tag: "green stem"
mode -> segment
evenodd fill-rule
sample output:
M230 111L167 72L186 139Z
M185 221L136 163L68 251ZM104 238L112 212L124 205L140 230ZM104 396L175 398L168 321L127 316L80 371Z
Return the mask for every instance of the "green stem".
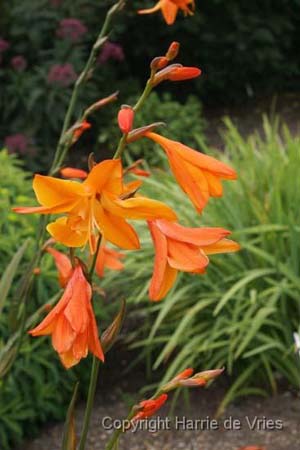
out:
M151 76L150 78L147 82L144 90L139 99L133 108L134 112L137 112L143 105L146 100L150 94L153 88Z
M80 440L78 450L84 450L85 448L86 440L89 428L90 420L92 412L97 383L100 363L99 359L93 356L93 361L89 386L87 402L85 412L84 418L83 427Z
M114 14L120 10L125 5L125 0L120 0L110 8L107 14L101 30L92 48L86 64L75 84L66 114L63 125L59 141L51 168L48 175L54 175L60 168L64 160L69 148L69 143L64 142L66 131L70 128L76 104L81 87L86 81L89 75L89 74L95 63L97 53L105 41L105 36L106 36Z

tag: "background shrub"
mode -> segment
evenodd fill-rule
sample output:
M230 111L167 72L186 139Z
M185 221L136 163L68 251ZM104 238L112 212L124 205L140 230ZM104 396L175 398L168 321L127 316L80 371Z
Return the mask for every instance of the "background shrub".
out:
M299 272L300 234L299 221L300 181L298 174L300 159L299 149L300 139L291 137L286 127L281 134L277 123L272 126L264 120L264 138L256 134L245 140L227 118L226 148L222 159L229 160L239 174L238 181L225 183L225 195L220 199L212 199L201 217L197 216L190 202L167 171L154 171L153 176L146 181L144 190L147 194L163 200L176 209L181 223L190 226L221 226L233 231L233 238L241 242L242 250L236 255L213 255L206 276L181 274L175 287L163 301L150 304L147 293L153 262L153 245L145 225L139 231L142 235L142 252L130 252L126 258L126 270L114 280L114 290L124 293L134 309L133 318L140 325L131 332L129 341L139 352L138 360L148 362L150 380L154 371L167 363L166 380L184 367L212 368L225 366L233 383L220 409L235 396L265 392L262 388L276 391L278 382L284 380L289 384L298 388L300 384L300 360L294 349L293 332L300 330L300 283ZM111 282L109 273L103 283L108 287Z

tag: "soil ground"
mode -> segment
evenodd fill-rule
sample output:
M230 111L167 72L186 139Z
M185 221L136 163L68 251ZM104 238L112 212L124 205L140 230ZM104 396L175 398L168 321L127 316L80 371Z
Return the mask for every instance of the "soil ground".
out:
M259 450L299 450L300 434L300 396L289 392L282 393L266 399L253 397L235 402L229 406L222 417L214 420L214 413L224 392L215 385L206 390L196 389L191 391L190 406L178 402L173 416L167 421L164 409L159 417L149 419L148 423L136 431L128 431L121 437L120 450L237 450L247 446L257 446ZM98 450L103 449L112 432L109 428L114 424L113 420L126 417L129 409L123 401L119 401L113 394L105 398L98 396L96 400L88 441L87 450ZM62 424L44 428L38 438L17 450L60 450L63 428ZM77 430L80 430L83 413L83 406L77 413ZM150 427L160 430L153 432L149 431Z

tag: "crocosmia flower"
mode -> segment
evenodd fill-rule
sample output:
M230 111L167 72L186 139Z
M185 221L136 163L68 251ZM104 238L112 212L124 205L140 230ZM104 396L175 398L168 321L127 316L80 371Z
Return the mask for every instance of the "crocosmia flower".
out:
M150 417L156 413L164 404L168 398L167 394L161 394L160 396L155 399L145 400L139 403L138 407L139 405L140 411L131 419L134 421L141 420Z
M178 271L188 272L198 274L204 274L209 263L208 255L212 254L234 252L241 248L236 242L225 238L231 233L223 228L193 228L185 227L177 223L164 220L157 220L148 223L155 249L155 253L154 270L150 285L149 293L150 299L155 301L160 300L167 294L175 282Z
M175 22L178 10L182 10L185 15L193 15L194 5L195 5L194 0L159 0L157 4L153 7L148 9L140 10L137 12L140 14L150 14L161 10L164 18L167 24L171 25Z
M48 225L47 230L54 239L70 247L80 247L89 242L92 254L95 250L95 239L100 231L104 239L124 249L139 249L139 239L133 227L127 223L125 219L140 219L153 220L157 218L164 218L168 220L176 220L176 215L168 206L161 202L140 196L133 196L136 189L136 183L127 186L123 182L123 168L120 160L105 160L93 167L91 171L83 183L75 181L63 180L47 176L35 175L33 183L33 188L39 203L43 206L33 207L18 207L13 210L19 213L64 214L64 215Z
M73 271L72 266L70 259L66 255L59 251L51 247L47 247L45 251L47 251L54 259L55 263L58 273L58 275L60 286L64 288L67 284L71 276Z
M184 192L188 195L198 212L201 212L206 205L210 197L221 197L223 192L221 181L223 179L233 180L237 178L236 172L230 167L214 158L192 149L179 142L171 140L152 132L146 132L145 136L151 139L160 145L167 155L171 169L178 183Z
M81 359L86 357L89 351L104 362L104 356L99 339L97 326L91 302L92 294L92 290L83 273L81 266L77 265L73 271L72 276L67 284L63 295L57 304L37 327L28 332L33 336L52 335L52 346L58 353L62 363L67 369L77 364Z

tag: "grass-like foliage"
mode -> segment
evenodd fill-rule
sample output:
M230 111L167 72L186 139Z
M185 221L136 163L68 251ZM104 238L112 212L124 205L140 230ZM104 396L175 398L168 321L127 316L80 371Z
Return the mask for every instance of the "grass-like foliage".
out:
M265 118L263 137L256 134L245 140L230 121L226 119L225 150L223 157L237 170L239 177L238 181L225 183L225 195L220 199L212 199L202 217L197 216L191 205L172 177L164 171L158 169L147 182L145 190L175 207L182 224L192 226L219 226L234 230L233 238L241 243L242 249L237 255L213 256L206 275L181 275L174 290L162 302L150 304L147 295L147 285L151 275L153 260L153 251L149 234L145 229L143 235L143 252L131 252L126 259L126 272L112 280L108 275L105 281L106 285L121 290L131 304L134 316L138 318L138 325L131 334L134 348L138 349L140 361L147 358L151 371L157 369L168 360L168 369L164 379L168 379L182 367L195 366L210 368L225 366L232 383L230 388L220 407L220 412L232 398L249 394L265 394L267 390L276 391L279 381L283 380L296 387L300 386L300 360L295 351L292 332L299 331L300 317L300 286L299 269L300 247L300 180L299 176L300 158L300 137L293 138L286 127L279 130L278 121L271 125ZM211 149L204 148L211 155Z

